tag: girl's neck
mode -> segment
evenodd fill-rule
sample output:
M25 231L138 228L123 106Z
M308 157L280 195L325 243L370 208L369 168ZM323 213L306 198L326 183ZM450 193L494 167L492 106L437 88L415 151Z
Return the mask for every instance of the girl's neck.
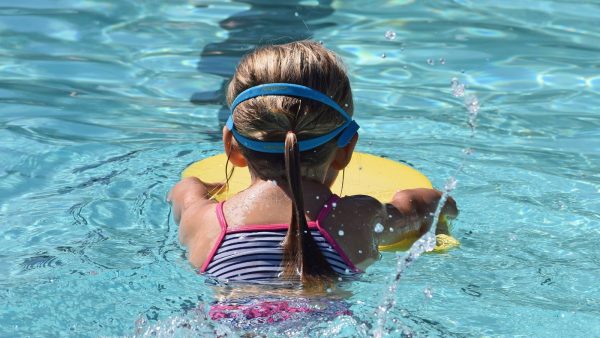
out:
M244 191L254 194L267 196L276 196L288 200L291 204L291 193L289 189L287 180L283 178L276 180L266 180L254 178L249 188ZM305 206L312 205L311 201L317 201L315 204L322 206L332 193L329 187L322 183L311 179L303 178L302 181L302 189L304 194Z
M237 227L252 224L278 224L289 223L291 216L291 197L287 182L284 178L277 181L254 178L250 187L232 197L225 205L225 211L228 222L231 227ZM303 179L304 204L305 204L306 215L309 220L316 220L319 212L323 206L332 195L330 189L324 184L307 179Z

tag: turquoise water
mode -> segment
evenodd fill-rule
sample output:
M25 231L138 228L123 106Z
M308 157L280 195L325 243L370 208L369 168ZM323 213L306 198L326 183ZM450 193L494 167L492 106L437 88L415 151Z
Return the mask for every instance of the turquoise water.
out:
M462 212L453 229L463 246L447 253L424 255L403 274L387 324L389 336L594 336L600 332L600 252L597 247L600 230L600 32L597 25L600 5L554 1L443 1L437 2L373 1L367 6L361 1L285 1L276 6L266 1L0 1L0 336L79 336L188 335L241 334L205 320L198 309L213 301L213 288L187 264L165 196L188 163L222 151L219 139L223 111L220 89L240 55L256 44L313 37L345 58L355 93L357 118L362 127L359 149L409 163L429 176L438 188L452 175L459 181L453 194ZM388 252L361 280L343 285L355 315L283 328L264 328L262 333L297 336L369 336L376 322L375 311L382 302L397 260ZM467 95L476 95L480 104L474 136L468 125L469 113L461 97L453 97L450 82L455 77L466 86ZM396 32L395 40L385 39L386 31ZM464 161L466 147L475 151Z

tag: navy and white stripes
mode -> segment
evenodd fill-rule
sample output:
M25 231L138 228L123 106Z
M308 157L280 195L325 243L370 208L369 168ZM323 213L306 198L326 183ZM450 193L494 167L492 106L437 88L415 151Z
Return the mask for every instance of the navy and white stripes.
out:
M206 269L207 274L218 279L240 281L270 281L277 280L279 275L282 271L282 265L283 253L282 242L286 235L287 229L276 230L226 233L220 245ZM318 229L311 229L311 234L327 261L335 272L341 275L353 275L354 271L324 237Z

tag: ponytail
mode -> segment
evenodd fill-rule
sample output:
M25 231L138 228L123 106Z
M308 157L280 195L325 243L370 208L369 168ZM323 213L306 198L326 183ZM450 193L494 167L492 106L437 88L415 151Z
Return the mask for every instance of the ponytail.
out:
M285 279L296 279L299 277L303 284L316 285L322 285L331 281L331 277L335 274L314 240L309 229L305 214L301 176L300 153L296 135L293 131L287 133L285 140L285 166L288 183L291 194L292 206L292 216L289 228L283 243L283 270L282 277Z

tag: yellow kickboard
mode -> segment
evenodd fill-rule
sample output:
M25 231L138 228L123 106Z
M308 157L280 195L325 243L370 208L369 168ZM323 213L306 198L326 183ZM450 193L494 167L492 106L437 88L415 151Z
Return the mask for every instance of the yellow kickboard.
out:
M413 168L404 164L380 157L364 153L354 152L351 163L345 168L343 195L369 195L384 203L389 202L395 193L400 190L416 188L432 188L431 183L426 176ZM187 167L182 173L182 177L197 177L206 182L211 183L224 182L226 175L225 167L227 159L225 154L220 154L196 162ZM217 194L213 197L219 201L224 200L242 190L247 188L250 184L250 176L247 168L236 168L228 183L230 188ZM450 236L444 235L437 235L438 243L434 251L444 251L459 245L458 241ZM378 247L383 251L391 251L406 250L416 240L412 238L397 243ZM340 194L341 188L341 174L332 186L332 192ZM233 166L229 163L229 170Z

